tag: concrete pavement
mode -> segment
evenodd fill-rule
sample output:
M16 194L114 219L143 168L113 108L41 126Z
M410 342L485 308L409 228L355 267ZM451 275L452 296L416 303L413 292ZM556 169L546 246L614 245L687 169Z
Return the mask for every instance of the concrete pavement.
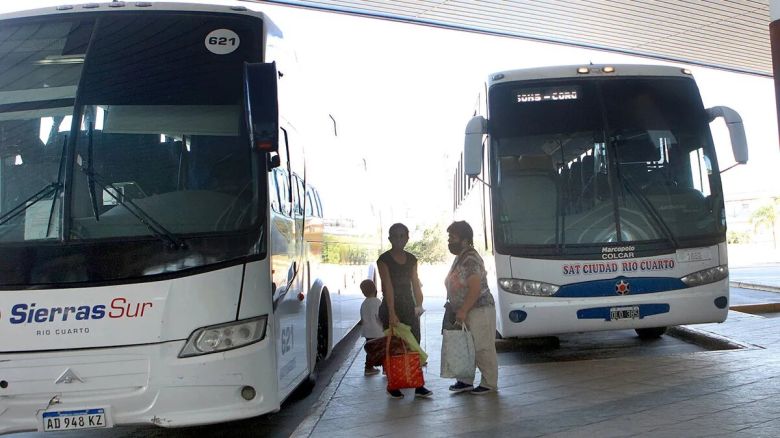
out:
M732 349L685 354L499 366L499 393L480 396L448 393L452 380L438 378L441 313L433 301L423 316L423 347L432 354L425 372L426 384L435 393L431 399L414 399L410 390L402 400L391 399L384 394L385 380L382 375L364 377L362 341L353 347L350 357L328 386L313 412L292 436L299 437L357 437L402 436L449 437L454 436L649 437L708 437L712 436L769 437L780 435L780 319L732 311L725 323L680 327L689 335L713 339Z

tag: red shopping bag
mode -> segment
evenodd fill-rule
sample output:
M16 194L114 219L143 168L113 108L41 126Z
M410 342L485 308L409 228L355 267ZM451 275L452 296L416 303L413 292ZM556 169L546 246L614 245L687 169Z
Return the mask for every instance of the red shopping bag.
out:
M384 336L379 338L375 338L365 343L366 357L366 366L383 366L386 354L386 337L391 339L390 351L391 355L399 354L403 354L405 343L401 338L394 336Z
M424 379L421 367L419 353L409 351L403 342L403 353L399 354L391 354L390 340L393 336L391 331L391 335L386 337L386 343L384 367L387 377L387 390L394 390L408 388L417 388L424 385Z

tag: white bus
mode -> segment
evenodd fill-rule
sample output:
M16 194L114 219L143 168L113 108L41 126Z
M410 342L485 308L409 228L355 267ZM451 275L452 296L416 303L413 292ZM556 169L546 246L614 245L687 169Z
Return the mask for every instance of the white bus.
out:
M659 337L671 325L725 321L729 302L724 203L720 175L709 123L720 116L726 120L736 161L744 164L748 156L742 121L736 112L725 107L705 109L690 71L674 67L634 65L542 67L491 74L466 130L465 148L455 174L454 217L469 220L475 230L475 243L487 253L497 307L497 330L503 337L528 337L614 329L635 329L641 338Z
M314 376L316 366L358 321L361 296L355 284L372 274L368 262L379 253L371 222L357 233L353 222L330 237L326 184L309 184L304 160L330 146L333 139L313 135L299 111L311 105L295 78L293 60L279 29L263 14L240 5L218 6L139 2L116 2L42 9L0 16L0 433L28 430L54 431L143 423L172 427L229 421L275 411L294 389ZM349 257L323 256L327 245L344 248Z

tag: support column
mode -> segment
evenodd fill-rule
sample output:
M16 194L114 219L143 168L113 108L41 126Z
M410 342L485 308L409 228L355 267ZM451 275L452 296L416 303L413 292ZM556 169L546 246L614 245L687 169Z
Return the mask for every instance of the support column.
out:
M771 19L769 28L770 32L770 38L772 58L774 83L777 112L778 122L778 131L780 135L780 0L770 0L770 15Z

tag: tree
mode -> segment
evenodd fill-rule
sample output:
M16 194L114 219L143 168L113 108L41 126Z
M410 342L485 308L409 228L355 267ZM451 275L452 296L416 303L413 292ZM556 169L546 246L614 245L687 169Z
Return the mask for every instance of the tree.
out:
M414 254L420 263L434 264L444 262L448 252L445 238L446 234L441 226L438 224L430 228L424 229L422 238L408 244L406 248L409 252Z
M732 244L745 244L750 242L750 233L746 232L740 232L729 230L727 234L727 243Z
M751 214L750 221L754 228L754 231L758 231L761 228L768 228L771 230L773 239L774 247L777 248L776 227L776 222L778 215L778 210L780 210L780 198L775 198L770 204L759 207L758 209Z

